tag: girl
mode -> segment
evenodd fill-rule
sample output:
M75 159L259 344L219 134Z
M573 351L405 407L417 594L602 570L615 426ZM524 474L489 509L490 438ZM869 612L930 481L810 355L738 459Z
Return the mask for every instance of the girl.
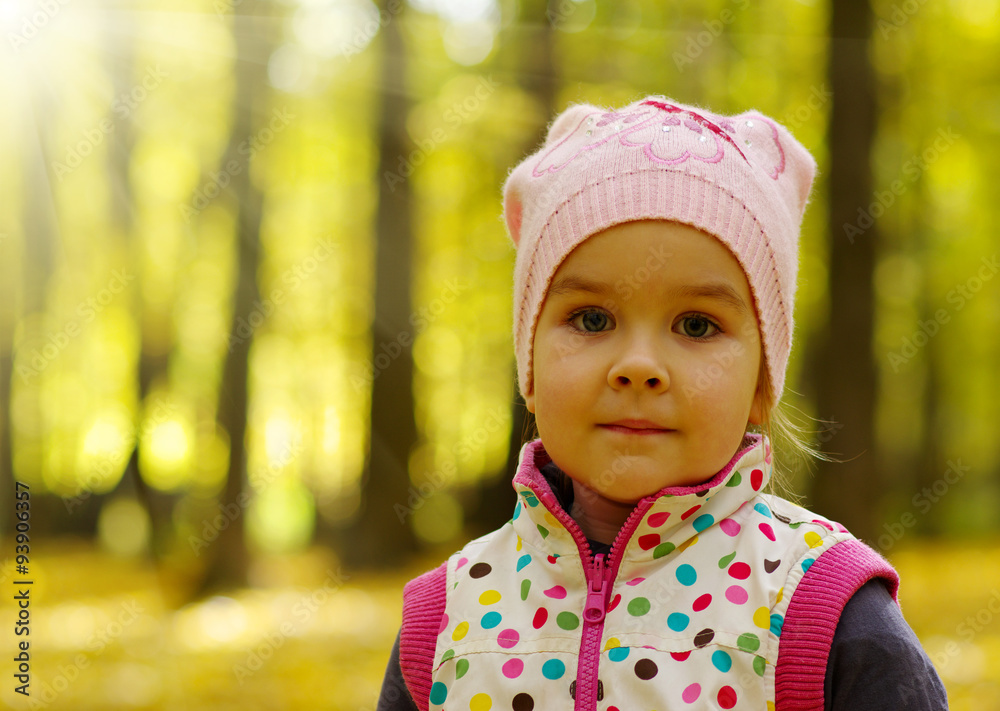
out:
M554 711L560 709L943 709L947 704L943 686L895 604L898 577L888 563L839 525L766 492L773 458L766 433L782 390L792 340L798 233L816 168L810 154L781 126L755 112L727 118L654 96L612 112L585 105L573 106L556 119L542 148L514 169L505 186L504 215L517 252L515 272L514 338L520 390L541 436L524 446L513 484L520 498L508 525L469 544L439 568L411 581L404 591L403 627L391 658L378 709Z

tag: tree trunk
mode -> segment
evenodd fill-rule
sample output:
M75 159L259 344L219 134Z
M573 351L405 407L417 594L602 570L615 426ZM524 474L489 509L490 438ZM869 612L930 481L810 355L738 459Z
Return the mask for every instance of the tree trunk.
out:
M873 538L880 490L874 434L874 413L877 382L873 356L873 278L878 231L877 221L864 229L863 234L849 233L844 226L859 226L859 208L866 209L872 200L873 184L870 162L876 125L876 108L873 70L866 54L873 21L867 0L840 0L831 4L830 51L828 72L834 98L829 130L830 196L829 319L825 342L817 351L817 412L844 425L829 445L843 462L821 464L813 487L812 504L817 511L843 523L861 538Z
M342 550L345 562L352 567L382 567L394 565L416 549L416 541L408 519L401 521L395 510L396 504L405 506L410 495L409 456L417 438L414 410L411 314L412 226L410 185L406 179L389 182L384 177L397 174L399 158L410 155L411 144L405 127L410 105L406 93L406 52L400 28L402 16L398 15L382 27L382 100L379 131L379 199L376 220L375 307L373 334L372 364L379 364L372 385L369 452L363 477L362 501L359 516L347 531L347 541Z

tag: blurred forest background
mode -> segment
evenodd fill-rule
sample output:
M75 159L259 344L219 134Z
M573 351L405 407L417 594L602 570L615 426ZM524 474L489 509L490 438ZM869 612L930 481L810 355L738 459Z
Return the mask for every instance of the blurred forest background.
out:
M1000 14L997 0L407 0L0 0L0 658L0 707L72 709L373 709L399 616L401 585L469 538L507 520L514 502L508 480L526 425L514 382L510 311L513 253L500 218L500 187L508 170L537 145L551 116L574 101L614 107L653 92L727 113L756 108L782 121L816 156L821 170L803 231L796 343L785 402L811 418L816 443L845 461L789 472L788 482L806 504L845 523L900 567L903 608L948 685L953 709L1000 709L1000 337L1000 213L995 182L1000 158ZM16 481L30 486L32 702L14 693Z

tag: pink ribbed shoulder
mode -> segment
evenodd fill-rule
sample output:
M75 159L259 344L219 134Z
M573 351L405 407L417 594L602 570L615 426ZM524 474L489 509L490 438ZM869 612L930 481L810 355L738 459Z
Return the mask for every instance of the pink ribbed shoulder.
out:
M883 578L892 597L896 600L899 582L898 574L884 558L859 540L849 540L834 545L813 563L796 588L785 615L776 667L776 711L807 710L823 711L824 705L824 687L827 661L838 622L846 604L862 585L876 577Z
M446 563L406 583L403 594L403 619L400 637L400 663L402 674L410 694L420 711L427 711L432 680L432 667L437 638L446 604L446 589L447 567Z

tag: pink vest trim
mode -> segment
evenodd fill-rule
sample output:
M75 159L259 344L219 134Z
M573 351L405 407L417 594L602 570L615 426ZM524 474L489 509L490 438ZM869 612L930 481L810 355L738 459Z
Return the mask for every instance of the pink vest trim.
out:
M432 682L432 669L437 637L440 630L447 600L446 589L447 563L412 580L405 586L403 594L403 619L400 637L400 664L403 677L410 694L419 711L428 711L430 693Z
M826 667L835 631L845 605L860 587L873 578L882 578L895 601L900 580L894 569L877 553L860 541L852 540L834 545L812 564L797 587L787 609L781 634L776 673L776 708L783 710L823 710Z

